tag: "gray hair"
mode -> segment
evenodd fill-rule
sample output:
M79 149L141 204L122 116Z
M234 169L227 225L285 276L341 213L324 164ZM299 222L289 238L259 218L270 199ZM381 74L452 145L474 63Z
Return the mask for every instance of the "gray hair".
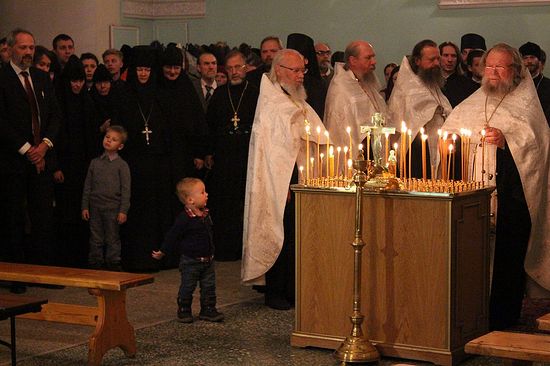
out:
M523 71L525 67L523 63L522 58L518 50L505 43L498 43L486 52L482 57L480 64L484 69L486 65L486 59L490 52L494 51L508 53L512 58L512 66L514 73L512 81L514 88L518 86L522 80Z
M276 66L280 65L282 61L286 56L291 55L296 55L300 57L300 59L304 60L304 58L302 54L301 54L297 51L293 49L282 49L276 53L273 59L272 64L270 71L268 75L269 78L273 83L278 82L278 78L276 72Z
M34 37L32 33L24 29L20 28L16 28L10 32L6 38L6 42L9 47L13 47L15 45L16 41L16 37L20 34L26 34L30 35L33 39L34 41Z

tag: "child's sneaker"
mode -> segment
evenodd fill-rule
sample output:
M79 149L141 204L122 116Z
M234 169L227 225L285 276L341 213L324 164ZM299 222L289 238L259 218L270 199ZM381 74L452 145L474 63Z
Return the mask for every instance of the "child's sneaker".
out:
M185 308L179 307L177 313L177 321L183 323L191 323L193 322L193 318L191 310L191 308Z
M224 316L223 313L218 312L215 307L207 307L205 308L201 308L200 314L199 315L199 319L214 322L220 322L224 320Z

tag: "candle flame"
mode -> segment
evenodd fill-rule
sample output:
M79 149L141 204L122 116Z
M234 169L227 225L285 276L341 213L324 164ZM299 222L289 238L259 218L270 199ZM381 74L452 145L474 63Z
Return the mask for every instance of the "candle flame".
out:
M410 138L412 135L412 131L413 130L409 129L408 128L407 133L409 136Z
M349 125L346 129L346 131L349 135L351 132L351 128Z
M313 158L310 158L310 161L313 166L314 162L315 158L311 157Z
M325 153L320 153L320 155L321 161L323 159L325 155L323 154Z
M339 145L337 148L337 149L338 154L341 150L341 148Z
M347 164L349 169L350 168L351 168L353 163L352 160L353 159L348 159Z
M394 143L393 147L395 148L393 149L397 151L398 147L398 143Z
M332 146L330 146L329 150L329 154L332 156L334 153L334 147Z
M439 129L437 131L438 136L441 137L442 137L442 131L443 130Z
M327 131L325 131L324 134L328 139L329 136L329 132Z
M449 152L451 152L453 151L453 144L449 144L449 148L448 146Z
M424 135L425 130L424 127L421 127L420 130L421 135Z
M305 128L307 134L311 133L310 132L310 126L308 125L306 125Z
M457 135L453 133L452 135L452 139L454 143L455 142L457 138Z
M299 168L300 172L303 172L304 168L305 167L301 166Z
M443 134L443 140L447 140L448 136L448 132L446 130Z
M385 132L385 138L388 139L389 137L389 132Z
M319 135L321 131L321 130L320 126L317 126L316 130Z
M363 144L359 144L358 146L359 150L363 150Z
M343 150L344 150L344 153L347 153L349 149L348 148L346 145Z
M481 135L484 137L486 134L486 130L484 129L481 130Z
M426 134L422 134L421 138L422 138L423 141L426 141L428 137L428 135Z

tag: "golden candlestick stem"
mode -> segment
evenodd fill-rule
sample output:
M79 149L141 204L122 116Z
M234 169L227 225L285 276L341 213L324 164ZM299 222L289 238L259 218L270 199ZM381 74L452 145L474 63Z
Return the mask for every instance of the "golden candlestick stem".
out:
M412 178L412 133L411 129L408 129L408 172L409 178Z
M427 135L422 134L424 135L421 136L422 144L422 171L423 179L424 181L427 179L427 175L426 156L426 145Z
M352 325L351 333L334 353L335 358L343 362L373 362L380 360L380 354L368 339L368 337L363 335L362 326L364 317L361 311L361 284L362 250L365 245L362 239L362 211L363 189L369 177L365 173L369 165L369 161L365 161L363 157L359 160L353 160L353 166L356 171L353 178L356 188L355 221L355 238L352 244L354 251L354 279L353 312L350 318Z
M330 167L329 166L330 148L330 143L329 132L327 131L325 131L326 141L326 158L327 156L326 164L326 174L327 178L330 177L329 171Z
M307 185L309 184L310 174L310 169L309 164L310 160L309 155L309 147L310 149L309 139L310 127L308 126L307 125L305 129L306 131L306 180L305 184Z
M483 128L481 132L482 138L481 136L482 154L482 163L481 172L482 182L482 186L485 186L485 153L486 145L485 140L486 130L484 129Z
M367 154L367 161L370 161L370 130L367 134L367 148L366 146Z

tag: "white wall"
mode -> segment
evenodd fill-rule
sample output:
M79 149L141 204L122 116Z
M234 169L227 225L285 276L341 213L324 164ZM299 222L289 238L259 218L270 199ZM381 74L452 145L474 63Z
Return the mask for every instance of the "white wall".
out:
M65 33L71 36L75 42L76 55L79 55L84 52L93 52L99 57L104 50L109 47L109 24L119 25L120 19L120 5L119 0L0 0L0 33L4 36L13 28L20 27L28 30L34 34L37 43L51 49L53 38L60 33Z

